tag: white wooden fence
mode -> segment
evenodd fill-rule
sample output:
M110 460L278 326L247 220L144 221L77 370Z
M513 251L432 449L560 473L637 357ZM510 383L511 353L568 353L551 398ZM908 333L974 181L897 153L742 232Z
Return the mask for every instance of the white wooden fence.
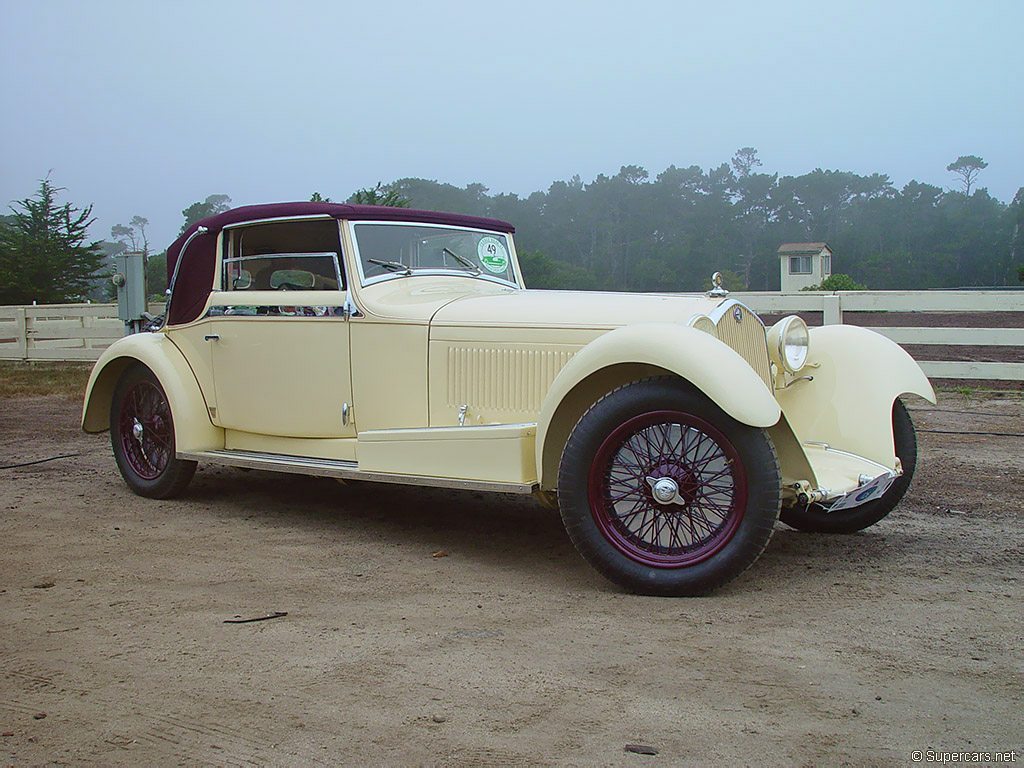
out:
M124 324L117 316L117 304L64 304L50 305L0 306L0 360L46 361L95 361L107 346L124 335ZM150 311L162 312L162 305L153 305Z
M729 297L739 300L758 313L785 314L801 312L822 312L824 325L842 323L846 312L891 312L920 314L920 323L913 326L869 326L874 330L903 345L999 347L1004 348L1024 348L1024 291L853 291L830 293L806 292L787 294L767 292L732 293ZM922 369L931 378L985 380L1024 381L1024 362L941 361L918 359ZM1012 327L929 327L929 313L958 314L983 317L994 312L1018 312Z
M1024 348L1024 291L864 291L856 292L783 294L768 292L746 292L729 294L759 313L782 314L801 312L821 312L825 324L841 323L845 312L879 312L920 313L921 323L912 327L870 327L901 344L910 345ZM65 305L13 306L0 307L0 360L96 360L104 348L123 335L124 328L114 304L69 304ZM1024 362L935 361L924 359L919 361L929 378L1024 381ZM929 313L983 315L994 312L1020 312L1012 327L932 327L928 325ZM153 305L150 310L155 314L162 312L162 305Z

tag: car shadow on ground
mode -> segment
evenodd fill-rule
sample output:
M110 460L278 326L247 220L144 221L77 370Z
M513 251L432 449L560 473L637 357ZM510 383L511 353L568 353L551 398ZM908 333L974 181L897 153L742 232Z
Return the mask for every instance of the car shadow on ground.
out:
M552 557L576 557L575 551L565 532L557 511L545 509L533 497L369 482L347 482L342 484L330 479L225 468L202 469L183 499L229 517L241 517L279 526L283 521L298 528L330 529L345 537L379 538L438 549L458 547L482 558L535 555L539 547Z
M539 556L575 581L592 573L573 548L557 512L543 508L533 497L365 482L340 483L322 478L215 467L201 470L183 500L219 516L244 519L264 525L293 527L300 530L325 530L344 539L377 540L430 551L457 550L463 558L515 568L535 568ZM899 569L907 533L885 522L876 527L853 535L810 534L793 530L780 523L761 558L743 577L719 590L717 594L748 591L751 584L780 586L789 583L796 589L806 589L815 583L876 570ZM588 580L602 591L618 589L596 576Z

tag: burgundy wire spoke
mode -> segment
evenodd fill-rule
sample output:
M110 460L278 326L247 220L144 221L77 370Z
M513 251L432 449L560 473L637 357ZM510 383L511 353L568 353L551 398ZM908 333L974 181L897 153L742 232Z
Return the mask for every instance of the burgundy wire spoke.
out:
M612 431L599 447L588 475L588 489L592 516L608 542L624 555L645 565L664 568L690 567L714 555L733 537L743 516L747 498L746 475L734 445L717 427L695 415L668 410L651 412L631 418ZM667 503L657 501L650 484L662 479L671 479L679 489L675 499Z
M155 431L148 436L150 440L154 445L154 446L161 450L166 450L170 447L166 435Z
M147 480L157 479L167 467L172 451L171 425L168 407L163 394L151 381L140 381L133 385L123 399L119 418L120 442L125 459L132 471L140 477ZM141 429L141 437L137 437L135 433L137 424Z
M655 427L655 432L658 438L658 450L659 454L672 453L669 447L670 431L667 424L662 424Z
M680 516L676 515L671 517L670 522L670 544L674 544L679 547L685 547L684 543L680 535L679 530L681 520Z

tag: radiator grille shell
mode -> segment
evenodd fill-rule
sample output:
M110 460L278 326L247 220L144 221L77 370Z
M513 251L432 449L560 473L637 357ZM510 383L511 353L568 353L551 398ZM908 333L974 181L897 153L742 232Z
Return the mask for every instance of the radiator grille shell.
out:
M767 343L765 326L749 308L731 299L719 306L711 316L715 323L718 338L739 354L759 376L771 390L773 386Z

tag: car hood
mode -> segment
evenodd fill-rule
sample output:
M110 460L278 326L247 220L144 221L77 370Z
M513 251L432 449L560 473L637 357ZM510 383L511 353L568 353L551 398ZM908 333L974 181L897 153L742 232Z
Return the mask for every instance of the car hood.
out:
M696 313L708 313L722 301L718 298L710 298L703 294L678 295L540 290L520 290L496 295L460 298L447 304L434 313L431 326L439 331L447 327L487 327L568 328L608 330L627 324L646 322L686 322Z

